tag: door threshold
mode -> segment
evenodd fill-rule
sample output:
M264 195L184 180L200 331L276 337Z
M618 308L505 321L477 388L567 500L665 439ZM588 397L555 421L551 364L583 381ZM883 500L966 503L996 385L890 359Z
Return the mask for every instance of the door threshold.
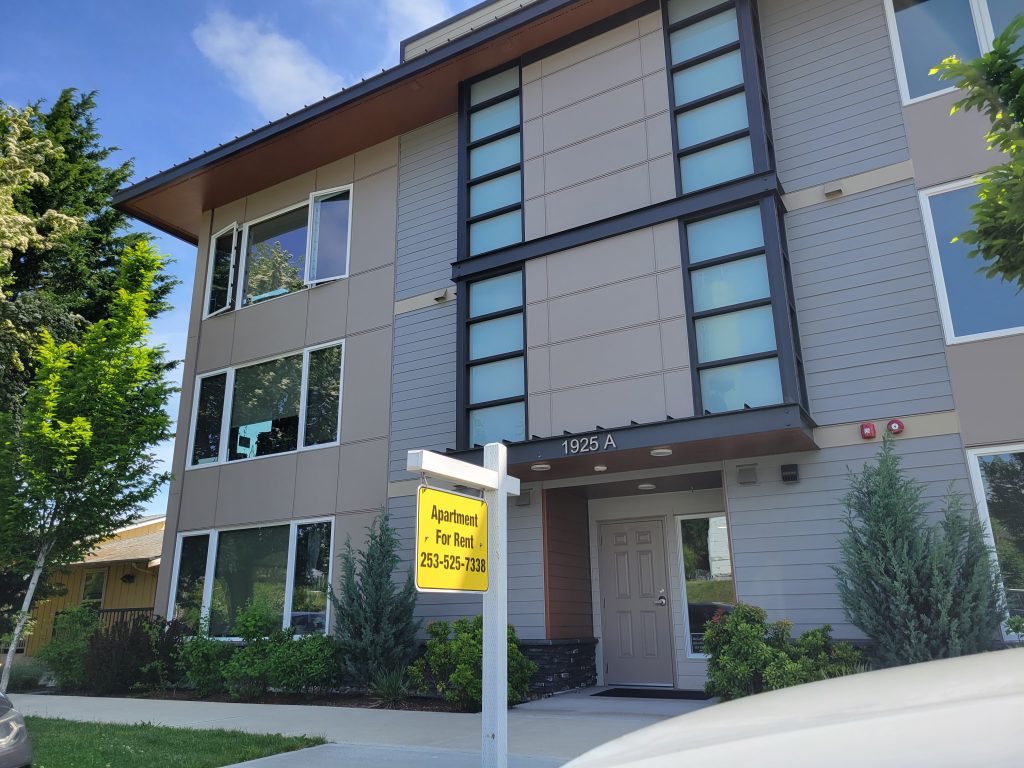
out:
M615 686L592 694L590 696L603 697L649 699L675 699L704 701L710 699L711 695L702 690L687 690L671 688L647 688L619 687Z

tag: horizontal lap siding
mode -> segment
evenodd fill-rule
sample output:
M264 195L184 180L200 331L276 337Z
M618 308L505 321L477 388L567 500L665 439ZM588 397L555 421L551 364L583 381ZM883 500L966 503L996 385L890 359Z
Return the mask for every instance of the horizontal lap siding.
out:
M812 415L820 425L949 410L954 406L933 279L915 186L907 181L787 213L786 225L805 372Z
M819 452L757 458L758 484L747 486L737 485L735 463L726 467L729 512L738 600L764 607L772 620L789 619L798 633L825 623L832 624L836 637L859 638L861 633L846 621L836 588L833 567L840 563L840 542L844 535L845 511L840 501L849 489L849 471L860 471L865 461L874 460L880 445L876 442L823 450ZM925 485L924 500L934 520L942 506L942 500L952 482L954 489L969 499L970 490L962 443L958 434L923 438L900 439L895 446L908 476ZM780 464L798 463L800 478L797 484L783 484L780 479Z
M508 620L515 628L520 639L541 639L545 638L543 553L541 548L542 526L539 488L532 491L532 503L528 506L517 506L511 498L508 510ZM444 620L450 621L461 617L478 615L482 609L482 597L471 594L454 594L420 593L417 599L416 616L423 620L424 626L433 621ZM415 496L406 496L389 499L391 521L397 532L400 542L401 570L411 567L415 533Z
M396 266L396 301L451 286L451 264L456 258L458 161L457 118L453 115L401 136L399 172L399 197Z
M759 4L773 134L779 175L786 191L794 191L907 160L909 153L882 0L857 0L841 3L824 0L764 0Z

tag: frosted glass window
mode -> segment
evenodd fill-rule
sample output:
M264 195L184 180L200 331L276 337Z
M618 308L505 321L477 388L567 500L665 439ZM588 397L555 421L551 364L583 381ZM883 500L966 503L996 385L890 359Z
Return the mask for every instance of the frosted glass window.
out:
M928 73L943 59L954 54L964 61L977 57L980 51L969 0L892 0L909 95L913 98L951 87L951 83L942 81Z
M523 332L523 317L521 313L469 325L469 356L471 360L522 350L524 345Z
M469 317L477 317L523 305L523 296L522 273L517 271L497 277L472 283L469 288Z
M745 94L741 93L712 102L704 106L677 114L677 131L680 150L684 149L748 127L748 120Z
M199 383L199 391L192 449L191 465L199 465L217 462L219 458L220 438L227 377L226 372L202 378Z
M520 357L475 366L470 369L469 399L471 403L479 403L524 395L524 359Z
M472 224L469 229L469 250L471 256L497 249L521 241L522 235L521 210L516 210Z
M238 612L248 606L256 606L268 617L268 630L282 627L290 532L288 524L258 528L221 531L218 537L213 589L210 610L210 632L212 636L235 636L237 632L234 627Z
M494 179L471 186L469 192L470 203L469 208L469 216L475 216L513 204L521 202L522 190L521 173L517 171Z
M193 630L199 627L201 616L209 546L209 534L183 537L181 541L178 568L177 582L175 586L174 607L172 614L174 620L180 621Z
M305 269L308 223L308 207L304 206L249 226L246 247L246 264L242 304L247 305L302 289L305 285Z
M519 67L513 67L490 77L472 84L470 88L470 106L475 105L513 90L519 87Z
M469 414L469 442L470 446L505 440L512 442L526 440L525 403L519 402L473 410Z
M297 449L303 354L299 354L237 369L235 374L228 444L228 460L234 460L274 454Z
M722 0L670 0L668 3L668 20L670 25L721 4Z
M341 392L341 372L342 350L340 345L314 350L309 353L305 418L304 446L312 446L336 442L338 438L339 413Z
M521 155L521 144L520 135L517 133L472 149L469 154L470 174L471 179L476 178L519 163Z
M1021 0L988 0L988 6L994 32L997 36L1002 33L1011 21L1018 15L1024 13L1024 2Z
M741 410L747 407L758 407L782 403L782 394L778 358L768 359L713 368L700 371L701 395L704 410L713 413Z
M772 309L770 305L695 320L698 357L698 361L702 363L771 351L776 347Z
M670 35L670 46L673 63L679 63L731 43L738 41L738 30L736 12L734 8L715 16L677 30Z
M759 255L748 258L693 271L691 275L692 294L694 311L701 312L770 297L770 290L765 255Z
M748 136L685 156L680 159L683 191L687 193L745 176L753 173L753 167L750 140Z
M693 264L757 248L764 248L764 238L759 207L754 207L691 223L686 226L687 243L689 254L689 262Z
M519 97L512 97L470 115L470 141L476 141L509 128L518 127L520 119Z
M298 635L326 633L326 610L329 584L328 580L330 561L331 525L328 521L297 526L296 534L292 600L289 624Z
M971 247L959 240L952 243L953 238L973 226L970 206L978 201L976 185L929 196L927 200L935 233L944 284L954 335L961 336L1019 328L1024 328L1024 292L1019 292L1015 284L1007 282L998 277L988 278L979 270L985 262L968 256Z
M210 278L209 296L207 306L207 314L212 314L227 307L230 303L230 282L233 257L234 231L228 231L215 239L213 244L212 263Z
M743 83L742 61L740 51L733 51L710 60L678 71L673 76L674 91L676 104L681 105Z
M314 236L310 257L309 277L312 282L343 276L347 273L350 214L350 193L347 191L317 199L314 204L312 225Z

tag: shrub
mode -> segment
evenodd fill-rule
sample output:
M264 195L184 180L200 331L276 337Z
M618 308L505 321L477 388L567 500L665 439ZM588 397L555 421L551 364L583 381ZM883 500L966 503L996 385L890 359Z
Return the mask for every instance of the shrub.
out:
M60 689L73 690L83 688L87 680L87 656L90 638L100 627L100 621L97 613L89 608L76 607L61 612L54 617L54 635L50 642L40 650L39 656L50 668Z
M139 618L131 621L118 622L97 631L89 638L87 651L85 656L86 668L84 683L91 692L103 695L128 692L139 680L141 668L151 660L149 638L144 628L147 620Z
M45 664L37 658L17 655L12 666L10 679L7 692L28 692L33 691L41 687L45 678L49 675L49 670Z
M149 649L148 661L140 667L134 687L142 690L161 691L180 682L181 674L179 663L180 648L185 638L191 631L185 623L175 620L167 622L157 618L142 623L142 627L147 637Z
M1008 632L1017 636L1018 643L1024 641L1024 616L1018 616L1011 616L1006 622Z
M377 674L407 667L416 654L416 633L421 623L413 617L416 600L412 571L408 571L404 585L399 589L393 580L399 564L397 535L390 525L387 511L382 511L371 524L365 551L354 551L349 539L341 556L341 580L339 594L330 594L335 613L335 638L338 645L341 670L346 682L365 690Z
M204 620L200 624L194 635L185 639L180 646L178 653L178 662L185 682L201 697L205 697L226 691L225 674L225 665L235 652L235 647L231 644L209 637L208 622Z
M473 618L461 618L450 624L444 621L433 622L428 629L429 636L424 655L408 669L411 680L419 689L436 691L448 702L463 711L480 711L482 699L482 668L483 620L480 615ZM508 702L511 707L527 698L531 680L538 667L521 653L514 627L508 626Z
M844 498L846 535L841 543L842 565L835 568L838 588L846 616L871 639L873 656L879 666L893 666L973 653L992 648L1003 614L998 576L977 515L962 510L958 495L948 493L941 521L936 525L927 524L922 486L905 476L891 438L886 437L875 465L867 464L861 473L850 475L850 490Z
M332 637L317 635L306 635L293 640L292 633L279 633L282 639L271 648L272 663L268 681L270 687L286 693L313 695L324 693L333 689L337 681L337 647Z
M832 641L830 625L807 631L794 641L790 640L791 624L787 621L768 623L765 611L757 606L738 604L731 614L720 612L707 625L704 638L704 649L710 656L705 690L710 694L728 700L762 692L854 673L861 670L861 653L848 644Z
M371 682L369 690L370 695L380 700L386 707L391 708L395 706L409 695L408 669L394 669L389 671L379 671Z

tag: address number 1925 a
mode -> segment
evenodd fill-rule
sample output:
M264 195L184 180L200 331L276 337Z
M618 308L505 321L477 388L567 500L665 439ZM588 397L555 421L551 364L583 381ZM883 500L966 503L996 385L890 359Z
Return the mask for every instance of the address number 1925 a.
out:
M614 438L610 433L606 433L602 436L596 435L570 438L562 442L563 451L565 455L572 455L596 452L609 450L617 448Z

